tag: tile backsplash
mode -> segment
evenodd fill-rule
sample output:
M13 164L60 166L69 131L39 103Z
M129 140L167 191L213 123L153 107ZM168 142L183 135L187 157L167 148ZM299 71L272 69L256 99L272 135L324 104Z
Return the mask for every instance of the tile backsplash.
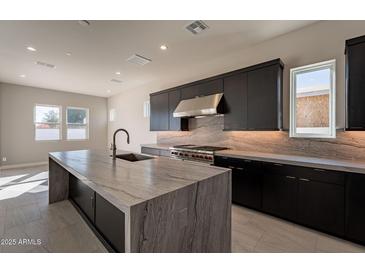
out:
M223 131L223 126L224 116L214 116L201 118L189 119L189 131L185 132L159 132L157 135L157 143L164 144L185 144L189 143L201 145L211 145L224 146L238 150L265 152L306 156L341 159L365 160L365 132L348 132L338 131L336 139L317 139L289 138L288 131Z

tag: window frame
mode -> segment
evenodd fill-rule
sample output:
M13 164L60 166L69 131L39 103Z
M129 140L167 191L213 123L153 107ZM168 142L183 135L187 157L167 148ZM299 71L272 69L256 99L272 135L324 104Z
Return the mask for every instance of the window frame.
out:
M326 61L299 67L294 68L290 69L290 116L289 137L298 138L336 138L336 59ZM329 105L329 134L309 133L297 133L296 130L296 80L296 75L299 73L315 71L326 68L330 69L331 82L330 80Z
M65 114L66 116L65 122L66 128L66 140L69 141L85 141L89 140L89 121L90 113L89 108L81 107L68 106L67 105ZM86 138L82 139L69 139L68 136L68 124L69 126L68 119L68 110L70 109L85 110L86 112ZM71 122L70 124L72 124Z
M62 141L63 137L62 124L63 126L62 117L62 107L61 105L43 104L35 103L33 109L33 116L34 134L34 140L37 142L58 142ZM59 137L60 135L59 139L45 140L37 140L36 137L36 129L37 131L36 125L39 124L36 120L36 110L37 106L44 107L53 107L59 108ZM44 123L47 124L52 124L50 123Z

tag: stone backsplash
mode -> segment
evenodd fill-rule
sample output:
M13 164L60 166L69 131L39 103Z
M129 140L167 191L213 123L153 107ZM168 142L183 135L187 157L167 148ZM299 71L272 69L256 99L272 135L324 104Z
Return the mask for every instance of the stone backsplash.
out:
M223 126L224 116L214 116L201 118L189 119L189 126L190 130L186 132L159 132L157 135L157 143L164 144L189 144L225 146L232 149L285 154L349 160L365 160L365 132L348 131L348 132L338 131L336 139L316 139L294 138L289 138L288 131L223 131Z

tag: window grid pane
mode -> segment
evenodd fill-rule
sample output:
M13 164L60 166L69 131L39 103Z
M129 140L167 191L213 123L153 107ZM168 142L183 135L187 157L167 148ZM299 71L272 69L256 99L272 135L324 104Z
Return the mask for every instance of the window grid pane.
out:
M68 106L66 115L67 121L67 139L70 140L83 140L88 139L88 113L89 113L88 109L80 108L75 108L69 107Z
M61 120L61 107L55 106L40 105L36 105L34 113L35 137L35 141L44 141L61 140L61 126L60 128Z

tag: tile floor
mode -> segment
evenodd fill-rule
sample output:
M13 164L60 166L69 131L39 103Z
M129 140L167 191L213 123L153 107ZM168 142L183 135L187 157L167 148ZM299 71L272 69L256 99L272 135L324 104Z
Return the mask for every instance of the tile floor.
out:
M66 201L50 205L48 204L47 165L38 167L7 170L0 170L0 240L15 239L16 245L0 242L0 252L106 252L106 250L70 203ZM365 252L365 246L361 246L273 217L238 206L232 206L232 252ZM22 239L33 240L33 242L22 241ZM41 240L41 244L37 245L37 241Z

